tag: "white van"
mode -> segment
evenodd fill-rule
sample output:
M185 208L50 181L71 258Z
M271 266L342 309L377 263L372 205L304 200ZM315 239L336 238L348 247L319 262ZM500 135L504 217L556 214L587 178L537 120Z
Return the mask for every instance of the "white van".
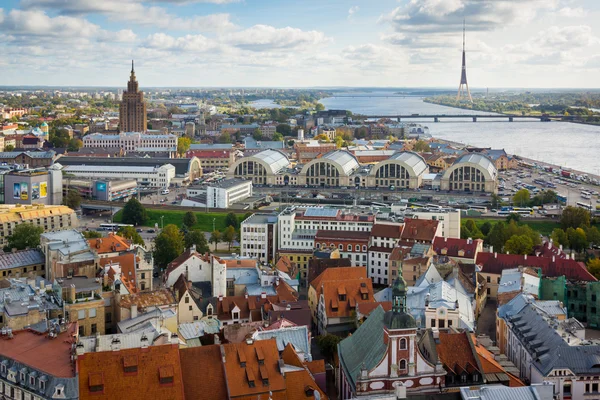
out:
M169 194L169 189L166 189L166 188L162 190L161 194L164 195Z

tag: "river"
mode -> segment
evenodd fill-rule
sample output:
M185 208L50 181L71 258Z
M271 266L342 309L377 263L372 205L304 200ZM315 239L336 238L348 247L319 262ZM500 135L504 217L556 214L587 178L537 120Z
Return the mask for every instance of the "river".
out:
M515 154L553 164L600 175L600 127L566 122L544 122L529 120L510 122L503 120L480 120L474 123L469 119L444 121L439 122L410 120L421 123L429 127L431 135L437 138L483 147L502 148L510 154ZM393 95L393 91L350 94L356 97L329 97L319 101L328 109L343 109L366 115L425 114L438 114L459 115L467 113L472 114L488 114L490 113L458 109L423 102L420 97L367 97L371 95ZM344 92L344 96L351 95Z

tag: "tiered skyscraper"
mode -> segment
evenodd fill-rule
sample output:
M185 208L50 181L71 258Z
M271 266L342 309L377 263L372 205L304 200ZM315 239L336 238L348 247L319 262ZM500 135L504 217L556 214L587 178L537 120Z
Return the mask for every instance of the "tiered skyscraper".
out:
M147 113L146 104L144 100L144 93L138 90L138 83L136 79L133 60L130 79L127 85L127 89L123 94L120 106L120 132L146 132L147 128Z

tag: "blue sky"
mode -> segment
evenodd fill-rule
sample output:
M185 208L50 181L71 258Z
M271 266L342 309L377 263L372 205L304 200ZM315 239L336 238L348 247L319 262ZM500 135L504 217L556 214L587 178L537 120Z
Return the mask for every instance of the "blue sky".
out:
M130 60L136 59L136 72L142 86L248 86L301 87L318 86L455 87L460 75L461 32L463 17L467 25L468 76L471 87L567 87L596 88L600 86L600 30L595 23L600 15L600 1L585 0L301 0L1 0L0 5L0 85L58 85L123 86L128 75Z

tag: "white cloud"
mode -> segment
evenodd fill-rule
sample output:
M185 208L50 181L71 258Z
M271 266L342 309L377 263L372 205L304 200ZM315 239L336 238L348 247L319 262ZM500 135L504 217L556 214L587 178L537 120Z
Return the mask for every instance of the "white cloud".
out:
M317 31L304 31L300 29L291 27L281 28L265 25L256 25L244 30L230 33L223 36L223 41L236 47L257 52L275 50L288 50L293 49L297 50L326 43L330 40L321 32Z
M572 8L570 7L563 7L558 11L558 15L569 18L581 18L585 16L585 12L583 8L581 7Z
M64 14L73 15L101 14L116 20L142 25L182 31L226 31L236 27L231 21L229 14L224 13L205 15L193 15L182 17L168 12L166 8L155 6L146 6L139 0L23 0L22 5L28 9L55 9Z
M354 15L359 11L360 7L358 6L352 6L348 11L348 19L351 20Z
M186 51L199 53L210 51L217 47L216 43L202 35L186 35L182 37L175 37L162 33L156 33L148 36L142 46L153 49L171 51L175 52L180 51Z

